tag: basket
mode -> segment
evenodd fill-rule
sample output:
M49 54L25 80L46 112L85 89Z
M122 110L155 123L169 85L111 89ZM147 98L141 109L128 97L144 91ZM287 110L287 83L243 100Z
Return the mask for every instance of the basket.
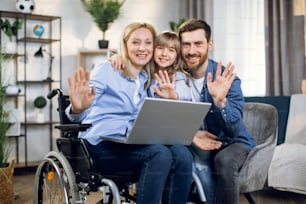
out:
M13 182L14 164L14 159L9 165L8 167L0 168L0 187L1 185L0 192L0 199L1 203L10 204L12 204L14 201L14 197Z

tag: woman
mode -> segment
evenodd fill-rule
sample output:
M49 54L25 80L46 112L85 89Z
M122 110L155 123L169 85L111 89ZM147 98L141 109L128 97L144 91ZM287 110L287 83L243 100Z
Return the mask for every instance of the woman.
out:
M181 145L166 146L157 144L155 145L128 145L105 141L102 141L99 136L104 135L118 137L124 137L130 131L134 121L144 100L147 95L147 88L150 84L150 68L152 64L153 46L156 34L155 30L152 25L145 23L132 23L125 28L121 41L121 55L127 67L122 71L116 72L110 63L106 62L93 69L90 73L80 68L74 73L74 79L70 78L68 79L71 104L66 111L69 118L73 121L85 123L91 123L93 126L85 132L80 133L80 137L86 139L89 143L89 151L95 162L97 170L104 174L108 174L132 172L138 177L137 194L137 204L146 204L171 203L186 203L192 179L192 155L185 146Z

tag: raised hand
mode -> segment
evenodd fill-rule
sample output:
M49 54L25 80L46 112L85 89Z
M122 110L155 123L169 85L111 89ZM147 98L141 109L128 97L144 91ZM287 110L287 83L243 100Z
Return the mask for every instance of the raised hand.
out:
M159 87L155 85L153 87L154 90L158 96L162 98L173 99L178 99L178 96L175 89L175 76L176 75L172 76L172 83L169 76L167 72L165 71L161 71L161 70L157 73L155 73L155 78L157 81L159 85Z
M193 139L193 143L198 147L201 149L206 150L212 150L219 149L221 146L222 144L223 143L217 140L217 136L214 135L205 130L203 131L198 131L195 135Z
M215 104L220 107L224 107L226 103L226 97L231 86L236 77L236 73L234 73L234 65L230 62L227 64L225 70L221 74L221 69L222 65L219 61L218 65L215 78L213 82L212 77L212 73L208 73L207 80L207 84L208 90L211 95L213 98Z
M74 113L80 113L82 112L90 106L94 99L96 93L96 89L95 87L89 88L89 83L90 73L87 69L86 72L84 69L80 67L74 73L74 78L70 77L68 78L69 92L69 96L72 107L71 111Z

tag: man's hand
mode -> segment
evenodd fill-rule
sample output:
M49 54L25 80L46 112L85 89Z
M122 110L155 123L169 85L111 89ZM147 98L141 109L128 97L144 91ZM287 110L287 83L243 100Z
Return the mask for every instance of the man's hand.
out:
M201 149L206 150L213 150L221 148L222 142L218 141L216 136L212 134L207 131L197 131L193 139L193 143L198 147Z
M213 82L212 79L212 73L208 73L207 78L207 84L208 90L211 95L213 98L215 104L220 107L224 107L226 104L226 97L231 86L236 77L236 73L234 73L234 65L230 62L227 64L225 70L221 74L221 69L222 65L219 61L218 65L215 78Z
M121 56L122 55L116 54L115 54L110 58L107 60L110 61L112 65L112 66L116 71L120 71L120 70L125 68L125 64Z
M168 71L160 71L157 73L155 73L155 78L157 81L159 85L159 87L155 85L153 88L157 95L162 98L173 99L178 99L178 96L175 90L175 75L172 76L172 83L167 72Z
M87 69L86 72L83 68L79 67L74 73L74 79L71 77L68 78L69 92L69 96L72 107L71 111L74 113L80 113L82 112L90 106L94 99L96 92L96 88L92 87L90 91L89 84L90 73Z

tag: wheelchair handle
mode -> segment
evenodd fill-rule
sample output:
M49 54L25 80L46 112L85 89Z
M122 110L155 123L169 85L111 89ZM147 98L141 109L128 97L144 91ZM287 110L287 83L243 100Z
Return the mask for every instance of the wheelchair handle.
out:
M47 94L47 98L50 99L54 97L55 95L59 94L61 96L62 95L62 91L59 89L53 89Z

